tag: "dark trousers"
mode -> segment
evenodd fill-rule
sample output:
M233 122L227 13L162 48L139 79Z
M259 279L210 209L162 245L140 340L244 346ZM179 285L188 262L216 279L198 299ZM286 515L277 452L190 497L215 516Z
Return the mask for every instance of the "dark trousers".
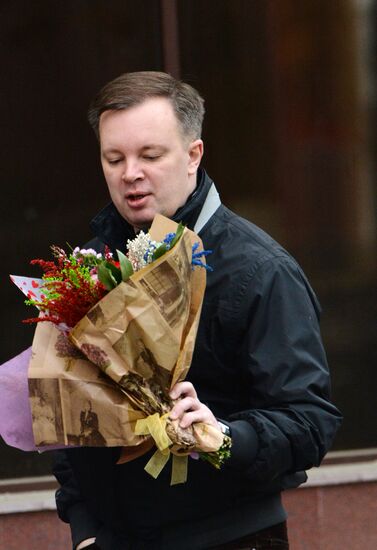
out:
M284 522L262 530L253 534L225 544L211 548L211 550L289 550L289 547L286 522Z
M212 547L207 550L289 550L286 521L255 533L221 545ZM164 548L158 540L141 541L140 539L130 539L127 534L126 538L104 538L98 535L97 543L85 548L85 550L99 549L118 550L164 550Z

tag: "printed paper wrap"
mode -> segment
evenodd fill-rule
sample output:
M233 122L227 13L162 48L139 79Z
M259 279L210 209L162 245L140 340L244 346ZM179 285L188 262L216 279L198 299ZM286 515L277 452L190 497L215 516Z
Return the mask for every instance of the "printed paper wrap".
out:
M147 435L135 435L136 420L148 418L157 412L160 418L170 411L172 404L168 397L169 390L176 382L184 379L191 364L206 281L205 269L191 269L192 243L201 240L186 228L181 238L175 246L160 258L134 274L104 297L70 332L69 339L51 323L39 323L36 330L28 377L34 436L36 445L136 446L145 441ZM205 451L217 450L222 445L222 435L217 430L202 424L196 424L195 429L181 434L176 424L167 430L178 455L181 442L186 442L187 451L195 447L194 441ZM167 233L176 231L176 223L157 214L150 231L153 239L159 242Z

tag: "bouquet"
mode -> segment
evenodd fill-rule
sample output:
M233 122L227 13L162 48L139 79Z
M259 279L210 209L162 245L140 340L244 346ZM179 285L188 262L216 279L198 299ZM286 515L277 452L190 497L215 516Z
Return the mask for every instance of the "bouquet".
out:
M102 255L92 250L74 249L70 254L53 246L54 262L32 261L44 268L44 277L33 285L34 291L27 302L40 308L40 316L26 321L38 323L33 344L33 354L29 369L29 387L35 442L44 445L120 445L125 447L125 460L128 449L140 445L151 435L158 449L145 468L156 478L172 453L173 457L172 483L185 481L188 454L197 453L217 467L229 456L230 440L213 427L202 423L197 423L186 429L180 428L178 422L170 420L169 413L174 404L168 393L175 383L184 379L190 366L205 287L205 269L193 269L194 265L205 267L204 257L208 252L201 250L198 237L184 227L157 215L148 234L140 233L136 239L128 242L128 255L119 252L117 262L108 250Z

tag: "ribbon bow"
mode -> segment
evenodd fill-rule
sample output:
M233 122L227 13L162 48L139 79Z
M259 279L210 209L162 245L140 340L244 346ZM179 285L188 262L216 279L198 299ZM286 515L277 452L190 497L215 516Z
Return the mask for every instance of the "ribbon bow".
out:
M155 442L157 449L144 468L152 477L157 478L160 473L168 461L172 453L172 464L171 485L185 483L187 479L187 471L188 455L183 456L176 454L170 448L173 444L166 432L166 426L168 413L161 416L156 413L145 418L137 420L135 427L135 435L151 435Z

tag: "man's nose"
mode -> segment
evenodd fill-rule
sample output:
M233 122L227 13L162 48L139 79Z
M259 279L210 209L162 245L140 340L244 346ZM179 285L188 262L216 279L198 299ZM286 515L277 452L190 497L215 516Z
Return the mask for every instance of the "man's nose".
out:
M143 179L144 175L142 168L139 162L130 160L127 160L124 165L123 173L122 176L122 180L126 183L132 183L138 180Z

